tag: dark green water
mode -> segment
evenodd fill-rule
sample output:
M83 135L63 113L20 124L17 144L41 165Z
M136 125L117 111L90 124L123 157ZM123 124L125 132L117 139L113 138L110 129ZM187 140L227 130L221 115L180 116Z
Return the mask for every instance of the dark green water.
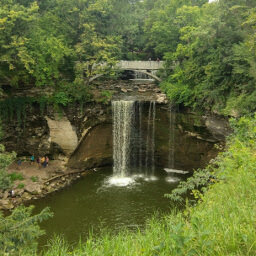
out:
M138 228L144 229L146 220L158 210L162 213L166 213L170 211L170 200L164 197L164 193L169 193L178 185L178 181L173 181L173 178L182 180L188 176L176 174L172 179L163 169L156 169L154 177L147 178L144 176L132 178L133 182L129 184L117 184L116 180L111 179L112 175L112 167L100 169L78 180L71 186L34 202L36 206L35 212L41 211L44 207L49 206L54 214L54 217L44 222L41 227L46 230L47 235L41 237L39 242L42 246L52 237L54 233L63 235L71 243L77 243L80 237L85 240L90 230L99 235L102 228L108 228L114 231L117 231L123 228L134 230Z

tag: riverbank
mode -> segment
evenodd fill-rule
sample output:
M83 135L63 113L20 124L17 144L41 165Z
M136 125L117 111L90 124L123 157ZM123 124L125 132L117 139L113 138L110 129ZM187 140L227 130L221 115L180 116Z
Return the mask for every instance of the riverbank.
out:
M30 161L23 161L20 167L18 165L16 161L9 166L8 171L9 175L11 175L13 182L12 190L14 191L14 198L10 197L9 191L4 191L0 192L0 210L10 210L19 205L28 201L32 199L37 199L43 197L48 194L58 190L70 184L74 180L78 179L82 174L84 170L78 169L72 169L65 166L67 161L64 157L62 160L51 160L45 169L42 165L38 165L35 163L31 164Z

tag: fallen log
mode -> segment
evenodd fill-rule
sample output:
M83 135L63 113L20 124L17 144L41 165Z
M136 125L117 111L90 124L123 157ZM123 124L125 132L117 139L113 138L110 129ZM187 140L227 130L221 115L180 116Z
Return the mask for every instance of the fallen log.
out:
M50 182L54 180L68 175L81 173L84 172L88 172L91 170L84 171L86 170L80 170L78 171L65 173L57 176L55 176L43 182L43 184L47 184L45 183Z

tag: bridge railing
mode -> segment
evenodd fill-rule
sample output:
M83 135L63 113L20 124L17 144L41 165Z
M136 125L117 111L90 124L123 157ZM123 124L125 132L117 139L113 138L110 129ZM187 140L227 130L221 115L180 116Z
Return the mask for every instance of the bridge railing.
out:
M157 70L163 68L164 61L130 61L120 60L116 65L116 67L122 69L139 70Z

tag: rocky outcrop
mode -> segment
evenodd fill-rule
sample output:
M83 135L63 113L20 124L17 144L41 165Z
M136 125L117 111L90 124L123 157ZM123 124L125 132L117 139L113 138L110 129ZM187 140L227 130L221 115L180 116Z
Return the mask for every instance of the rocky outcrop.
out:
M76 168L91 168L97 166L101 166L108 165L112 164L112 124L100 124L95 127L91 128L87 134L84 137L78 147L74 152L70 158L68 164L69 167Z
M75 127L71 125L71 124L68 119L64 115L60 120L52 119L46 116L45 118L46 118L48 125L50 133L49 140L50 138L50 142L52 142L58 145L66 156L70 156L72 153L76 148L78 144L78 138L77 136Z
M205 125L207 128L216 139L220 139L222 140L231 133L231 130L227 119L220 116L214 115L206 115L208 116L204 116L205 121Z

